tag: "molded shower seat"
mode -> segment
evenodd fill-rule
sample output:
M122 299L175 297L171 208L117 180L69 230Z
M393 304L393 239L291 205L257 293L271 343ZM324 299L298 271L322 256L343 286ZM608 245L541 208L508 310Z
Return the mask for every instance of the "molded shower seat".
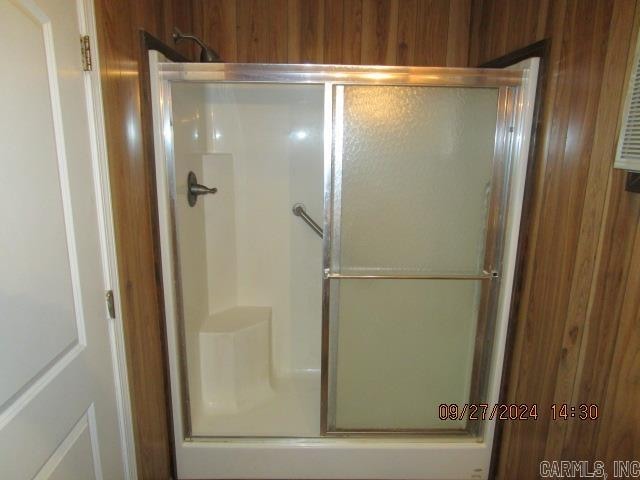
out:
M203 324L199 333L202 391L205 408L221 413L231 413L250 408L265 401L273 394L271 383L270 334L271 324L271 307L259 307L237 306L210 316Z

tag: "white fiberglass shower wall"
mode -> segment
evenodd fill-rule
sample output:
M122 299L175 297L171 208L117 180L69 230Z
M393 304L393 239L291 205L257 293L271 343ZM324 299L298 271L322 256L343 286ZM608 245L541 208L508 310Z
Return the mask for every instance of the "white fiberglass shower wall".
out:
M319 434L321 319L321 293L322 241L292 213L292 205L303 203L308 213L321 220L323 209L323 87L315 85L275 85L176 83L173 88L176 187L178 192L175 212L180 259L192 435L314 436ZM191 207L187 198L187 176L192 171L200 183L218 188L217 194L203 196Z
M487 478L495 420L473 421L462 413L442 416L441 403L462 410L466 403L497 403L516 252L538 62L532 61L510 71L494 70L292 65L174 64L151 57L160 234L178 473L183 478Z

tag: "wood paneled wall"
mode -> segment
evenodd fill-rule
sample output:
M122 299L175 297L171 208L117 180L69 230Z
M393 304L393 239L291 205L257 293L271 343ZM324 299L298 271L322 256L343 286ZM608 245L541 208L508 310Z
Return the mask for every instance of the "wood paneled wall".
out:
M192 0L193 31L220 53L227 62L360 64L395 65L467 66L471 0Z
M542 416L536 421L507 422L500 453L499 479L538 479L540 460L605 460L637 458L640 451L640 318L640 195L624 191L625 174L612 168L619 122L619 113L632 45L637 34L640 8L634 0L473 0L470 46L470 65L477 65L543 38L551 38L548 83L543 105L538 162L540 167L535 186L533 222L526 261L524 291L516 326L515 349L510 369L507 402L537 403ZM551 420L549 410L552 403L576 405L584 402L598 404L600 417L597 421Z
M150 119L141 90L141 67L146 64L141 57L141 43L139 30L144 29L168 42L174 24L185 30L190 30L190 13L184 10L179 1L159 1L95 0L95 5L105 119L106 136L111 184L120 288L135 439L139 479L169 479L172 472L170 417L168 406L162 290L156 237L155 190Z

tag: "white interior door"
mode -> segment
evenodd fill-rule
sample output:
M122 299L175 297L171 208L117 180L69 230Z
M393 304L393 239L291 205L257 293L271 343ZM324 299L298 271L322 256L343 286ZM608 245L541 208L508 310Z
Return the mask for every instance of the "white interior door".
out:
M0 295L0 479L119 479L124 477L108 319L104 301L105 292L92 154L88 96L80 54L80 21L84 21L81 3L73 0L43 1L21 0L0 0L0 30L3 34L3 71L0 77Z

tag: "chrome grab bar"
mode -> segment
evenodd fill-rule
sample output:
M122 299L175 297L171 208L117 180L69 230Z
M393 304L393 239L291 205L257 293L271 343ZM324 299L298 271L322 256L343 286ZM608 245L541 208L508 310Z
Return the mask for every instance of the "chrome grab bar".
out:
M297 203L293 205L292 211L294 215L299 217L321 238L323 238L323 229L307 214L306 209L304 205L300 203Z

